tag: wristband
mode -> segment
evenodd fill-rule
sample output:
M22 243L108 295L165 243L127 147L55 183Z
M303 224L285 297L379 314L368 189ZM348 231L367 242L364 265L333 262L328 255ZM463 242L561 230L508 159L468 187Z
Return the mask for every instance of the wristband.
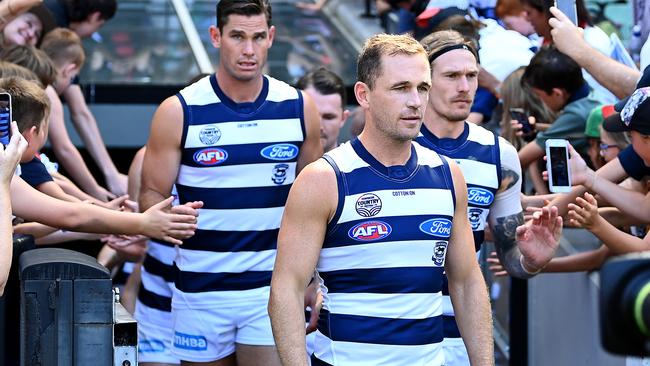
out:
M524 264L524 256L522 255L520 255L520 264L522 268L523 271L529 275L533 276L536 275L541 272L543 268L540 268L532 272L529 271Z

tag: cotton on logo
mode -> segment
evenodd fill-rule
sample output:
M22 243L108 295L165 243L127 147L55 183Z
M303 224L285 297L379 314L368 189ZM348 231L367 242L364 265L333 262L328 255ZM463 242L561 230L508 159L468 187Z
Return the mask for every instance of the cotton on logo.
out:
M388 236L392 231L391 226L384 222L380 221L368 221L356 225L350 229L348 233L349 237L355 240L362 241L373 241L382 239Z

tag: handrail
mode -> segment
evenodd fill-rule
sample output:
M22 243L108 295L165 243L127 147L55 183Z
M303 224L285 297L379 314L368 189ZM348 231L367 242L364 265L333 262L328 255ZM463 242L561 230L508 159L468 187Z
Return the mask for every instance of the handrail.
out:
M174 8L180 23L186 36L191 49L194 55L201 73L213 73L214 69L204 46L197 31L186 4L183 0L170 0Z

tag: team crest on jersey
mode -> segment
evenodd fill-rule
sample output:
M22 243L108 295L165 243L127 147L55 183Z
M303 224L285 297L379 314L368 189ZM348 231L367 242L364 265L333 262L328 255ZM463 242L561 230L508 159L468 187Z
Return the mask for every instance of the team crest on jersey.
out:
M392 231L391 225L381 221L366 221L356 225L349 230L348 235L351 238L358 241L374 241L382 239L390 235Z
M225 150L218 148L206 148L196 152L193 156L194 161L199 164L206 166L214 166L224 162L228 158L228 154Z
M481 216L484 210L475 208L470 208L468 212L468 216L470 224L473 231L478 230L480 226L481 220Z
M271 160L277 160L282 161L291 160L298 156L299 149L296 145L284 143L267 146L260 151L260 154L264 157Z
M273 169L273 173L271 178L274 183L279 185L284 183L286 179L289 166L288 164L276 164Z
M437 241L434 246L434 253L432 257L432 260L436 266L444 266L446 255L448 245L448 241Z
M482 188L474 187L468 188L468 203L470 203L481 206L489 206L493 202L494 198L493 193L488 190Z
M420 230L426 234L441 237L450 237L451 233L452 223L449 219L441 218L437 218L433 219L430 219L423 222L419 225Z
M202 128L199 134L200 141L206 145L213 145L219 140L221 136L221 132L219 128L213 125L209 125Z
M356 211L360 216L367 217L375 216L381 211L382 207L382 202L380 198L376 194L370 193L366 193L357 199L355 206Z

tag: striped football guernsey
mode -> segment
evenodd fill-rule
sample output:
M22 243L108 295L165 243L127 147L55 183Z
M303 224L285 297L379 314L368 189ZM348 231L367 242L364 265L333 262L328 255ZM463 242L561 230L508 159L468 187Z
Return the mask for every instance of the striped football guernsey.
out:
M422 124L421 133L416 140L423 146L433 150L456 161L464 175L468 191L468 216L473 233L476 251L479 251L484 240L484 232L490 207L494 201L501 179L501 169L498 136L486 129L472 123L464 122L464 129L461 135L456 139L448 138L439 138L434 135ZM447 285L447 279L445 275L445 284L443 288L444 300L445 338L459 338L460 334L456 324Z
M312 365L440 365L445 362L440 343L443 338L442 305L442 278L454 213L455 201L452 176L447 161L432 151L412 142L410 159L405 165L386 167L373 158L359 140L355 139L327 153L325 157L336 172L339 196L336 214L329 224L317 267L317 277L321 284L324 300L316 333Z
M298 155L305 136L302 95L299 91L285 83L267 76L263 77L263 87L258 98L251 103L236 103L225 95L218 85L214 74L182 90L177 95L183 107L184 118L180 169L176 182L180 203L199 200L205 202L200 212L196 234L179 247L175 261L178 268L172 307L187 308L209 307L224 301L244 301L248 298L258 298L260 293L268 290L276 253L277 235L287 196L295 177Z

